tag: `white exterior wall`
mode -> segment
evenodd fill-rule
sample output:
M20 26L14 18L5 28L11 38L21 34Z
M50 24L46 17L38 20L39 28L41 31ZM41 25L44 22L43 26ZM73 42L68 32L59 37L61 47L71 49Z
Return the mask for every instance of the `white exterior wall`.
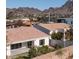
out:
M64 19L67 23L65 24L74 25L70 23L72 22L73 24L73 18L58 18L62 20L62 23L64 23L62 19Z
M35 46L40 46L39 43L40 40L44 39L45 40L45 44L43 45L49 45L49 37L42 37L40 38L35 40L34 43Z
M35 40L34 43L35 46L39 46L39 40Z
M49 38L51 37L46 37L45 40L45 45L48 45L49 47Z
M63 45L63 41L61 40L50 39L50 45L53 46L57 44L58 45Z
M24 47L20 48L11 50L11 56L13 56L19 54L24 53L29 51L29 48Z
M7 56L10 56L11 54L10 45L8 45L7 48Z
M7 55L11 56L19 54L24 53L29 51L29 48L27 48L27 44L25 44L29 41L34 41L34 46L41 46L39 44L39 40L45 39L45 44L43 45L48 45L49 47L49 37L43 37L39 38L35 38L24 42L16 42L18 43L22 43L22 47L20 48L11 50L10 47L11 46L8 46L7 53ZM14 43L13 42L13 44L14 44ZM15 42L15 44L16 44L16 43Z
M50 31L50 35L55 32L55 33L60 32L64 32L64 29L59 29L57 30L52 30Z
M67 24L72 25L71 22L73 23L73 18L67 18L66 20Z

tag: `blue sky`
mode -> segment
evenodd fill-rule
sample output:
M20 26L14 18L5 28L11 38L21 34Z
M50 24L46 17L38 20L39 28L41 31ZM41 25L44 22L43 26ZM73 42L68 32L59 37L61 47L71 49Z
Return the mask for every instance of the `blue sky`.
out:
M37 8L41 10L48 9L50 7L59 7L63 5L67 0L6 0L6 7L8 8L12 8L25 7L32 7Z

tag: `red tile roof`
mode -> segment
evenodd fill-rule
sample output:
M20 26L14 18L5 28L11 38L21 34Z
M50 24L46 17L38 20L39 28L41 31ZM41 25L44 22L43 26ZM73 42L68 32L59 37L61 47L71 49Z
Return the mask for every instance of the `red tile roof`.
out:
M70 28L70 25L63 23L52 23L48 24L41 24L39 25L47 29L52 30L63 29L67 28L66 29Z
M7 29L7 39L9 43L11 43L25 40L30 40L34 38L45 37L43 36L48 36L48 35L40 31L33 27L18 27L20 28Z

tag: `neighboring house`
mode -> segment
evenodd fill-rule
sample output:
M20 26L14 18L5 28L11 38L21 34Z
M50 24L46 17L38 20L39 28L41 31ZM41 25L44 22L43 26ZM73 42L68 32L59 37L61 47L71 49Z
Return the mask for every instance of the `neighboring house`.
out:
M19 28L7 29L7 56L11 56L19 54L26 52L28 52L29 48L33 47L34 46L48 45L49 45L49 36L43 32L40 31L33 27L17 27Z
M56 34L57 32L62 32L62 33L65 33L65 31L66 31L70 29L70 25L69 24L65 24L65 23L48 23L48 24L37 24L37 25L33 25L36 28L41 31L47 34L50 36L54 31ZM62 45L64 40L63 40L64 39L64 37L60 40L51 39L50 37L49 42L50 42L50 46L53 46L57 44L57 45ZM65 46L69 46L69 44ZM70 43L71 44L71 43Z
M65 23L71 25L73 25L73 18L59 18L55 21L58 23Z
M22 18L21 20L29 21L31 19L27 18Z
M33 21L37 21L38 19L37 18L33 18Z
M70 29L70 25L69 24L61 23L47 23L49 24L45 24L33 25L35 27L39 30L49 35L49 37L52 33L56 32L55 33L59 32L66 33L64 32ZM63 38L59 40L55 40L50 38L49 40L50 44L50 46L53 46L57 44L58 45L63 45L63 41L64 37ZM67 44L66 46L68 46Z
M7 30L9 28L14 28L14 26L15 24L13 20L6 20L6 26Z
M22 18L24 19L19 19L7 20L6 23L6 28L8 29L12 28L19 27L18 24L20 23L24 24L21 26L26 26L24 25L28 26L33 24L32 23L29 18Z
M13 20L7 19L6 18L6 22L13 22Z
M21 18L17 20L15 19L16 22L20 20L21 20L24 25L31 25L31 23L29 18Z
M46 33L50 35L51 34L54 32L64 32L64 30L69 30L70 29L70 25L63 23L47 23L49 24L45 24L33 25L35 27L39 30L41 30L41 31Z

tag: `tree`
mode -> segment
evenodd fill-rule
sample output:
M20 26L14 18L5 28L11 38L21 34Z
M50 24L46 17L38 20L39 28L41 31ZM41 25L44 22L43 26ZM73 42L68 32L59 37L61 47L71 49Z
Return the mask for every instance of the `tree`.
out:
M22 26L23 24L22 20L18 20L16 24L18 26Z
M14 14L12 10L11 12L8 13L6 17L8 19L13 19L14 18Z
M65 34L66 34L66 39L73 40L73 30L71 29L69 30L67 30Z
M58 32L56 33L52 33L51 37L52 39L61 40L63 37L63 33L62 32Z

